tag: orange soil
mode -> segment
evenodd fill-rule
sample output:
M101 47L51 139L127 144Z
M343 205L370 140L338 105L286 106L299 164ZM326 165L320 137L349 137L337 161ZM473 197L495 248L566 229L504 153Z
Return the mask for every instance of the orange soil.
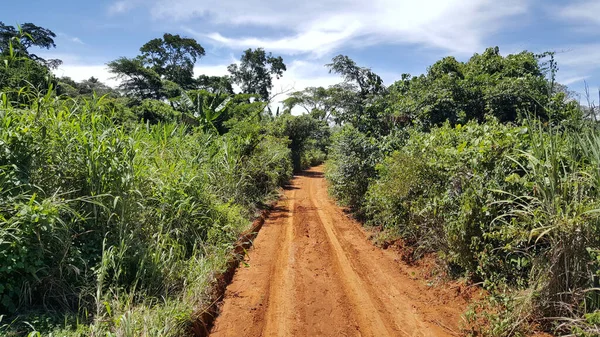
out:
M397 251L376 249L369 241L360 224L350 219L329 199L321 167L317 167L294 179L293 183L264 224L245 260L238 269L231 284L227 288L219 315L211 332L213 336L458 336L460 317L467 306L460 289L430 287L415 273L415 269L402 262Z

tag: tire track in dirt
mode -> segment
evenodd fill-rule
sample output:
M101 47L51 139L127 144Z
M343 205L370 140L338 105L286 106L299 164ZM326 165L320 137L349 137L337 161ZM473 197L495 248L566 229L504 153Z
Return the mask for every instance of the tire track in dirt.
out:
M350 219L328 198L321 168L315 168L295 178L292 185L265 223L245 261L245 266L240 266L226 292L220 313L210 335L217 336L404 336L418 337L454 336L464 304L442 302L427 286L411 279L395 253L378 249L368 241L360 225Z
M400 327L394 329L389 325L390 321L385 321L381 316L379 310L377 310L370 295L367 291L364 282L353 269L353 266L341 245L334 231L331 219L323 210L324 207L317 207L317 212L321 223L326 231L329 243L333 248L337 264L341 272L346 291L352 302L352 307L359 322L359 328L362 336L391 336L401 334L408 336L410 335ZM313 182L311 181L308 187L311 204L315 204L314 197L312 192Z
M289 300L292 296L294 276L290 269L295 263L295 255L292 248L293 243L295 227L294 223L296 210L295 207L295 189L290 194L288 207L291 213L288 219L282 246L279 252L272 274L270 293L266 315L266 321L263 330L263 335L268 336L289 336L294 335L291 330L290 322L294 320L295 313L294 306L294 301Z

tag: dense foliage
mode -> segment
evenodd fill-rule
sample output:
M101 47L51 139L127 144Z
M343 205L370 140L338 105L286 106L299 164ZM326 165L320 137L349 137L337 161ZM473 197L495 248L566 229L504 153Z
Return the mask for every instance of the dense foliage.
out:
M426 74L418 77L405 76L390 87L388 92L369 99L358 119L354 110L343 127L333 134L326 174L332 195L369 225L381 229L377 240L385 244L398 239L411 248L413 260L433 251L450 274L482 284L491 294L487 302L474 306L466 315L466 331L476 335L507 336L527 333L529 327L535 325L556 333L573 333L578 336L595 336L599 332L597 320L600 315L600 294L598 290L600 237L598 161L600 133L591 119L585 119L582 110L576 102L566 99L567 95L554 81L555 64L552 58L546 62L529 52L502 57L497 49L489 49L464 63L446 57L429 68ZM294 104L306 104L316 91L312 90L292 97ZM367 111L374 107L379 113L371 114ZM331 96L319 102L331 102Z
M278 195L278 190L291 178L293 169L323 162L329 134L327 123L309 116L272 115L268 107L269 102L252 90L235 95L228 77L193 77L193 65L205 52L195 40L169 34L150 41L140 49L141 55L133 59L121 58L108 65L123 81L120 89L110 88L93 77L80 83L68 78L55 78L46 64L12 47L14 43L29 47L31 26L10 30L1 25L0 32L3 59L0 78L0 335L26 335L39 332L56 335L179 336L188 334L196 316L213 300L211 292L217 273L222 272L231 258L232 245L249 225L258 210ZM271 84L266 78L258 78L262 88L269 92ZM285 69L282 59L277 57L278 77ZM51 39L40 47L53 47ZM271 73L259 75L270 79Z

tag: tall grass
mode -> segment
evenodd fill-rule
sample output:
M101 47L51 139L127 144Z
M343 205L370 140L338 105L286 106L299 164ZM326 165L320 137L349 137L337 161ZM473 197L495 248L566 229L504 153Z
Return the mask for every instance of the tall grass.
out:
M231 246L241 232L247 228L254 209L277 190L291 175L290 153L285 140L264 135L259 129L249 133L241 129L222 136L177 123L159 123L155 125L136 123L120 124L119 111L99 97L88 99L65 99L54 96L51 90L42 94L29 93L28 105L14 104L6 93L1 95L0 122L0 258L0 315L5 315L0 333L22 335L34 330L57 335L179 336L189 331L194 314L210 299L209 290L216 274L225 268Z

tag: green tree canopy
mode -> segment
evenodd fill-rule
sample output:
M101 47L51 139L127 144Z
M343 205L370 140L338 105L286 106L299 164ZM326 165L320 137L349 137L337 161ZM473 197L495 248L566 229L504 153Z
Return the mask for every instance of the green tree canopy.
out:
M338 123L350 123L356 127L359 131L371 134L385 134L388 130L388 120L386 116L386 110L384 97L387 95L387 90L380 76L374 73L371 69L359 66L351 59L347 56L343 55L338 55L332 59L332 63L326 65L329 69L329 73L335 73L341 75L345 82L337 86L332 90L333 98L339 107L336 111L336 119Z
M476 54L467 62L459 62L453 57L446 57L429 67L426 74L414 77L404 73L401 79L391 86L389 100L390 108L395 120L404 123L419 125L425 129L448 121L452 124L465 123L470 120L484 121L486 115L493 115L503 122L515 121L522 112L534 113L543 118L549 118L544 108L549 100L550 92L549 83L541 66L539 57L532 53L525 51L515 55L502 56L497 47L487 49L483 54Z
M288 98L283 101L284 111L290 111L295 107L300 107L317 119L328 121L332 121L339 125L346 112L357 108L359 103L358 96L354 85L347 83L341 83L327 88L319 87L308 87L301 91L297 91L290 94Z
M162 38L157 38L150 41L145 44L140 48L141 53L141 58L146 66L152 69L160 76L179 85L185 89L194 89L193 68L199 58L205 55L205 50L197 41L191 38L186 38L176 35L165 33Z
M144 99L154 98L155 99L162 99L162 93L163 83L159 74L152 69L146 66L141 58L128 58L123 57L108 63L109 71L114 74L117 79L121 80L120 89L124 91L126 95Z
M141 54L134 58L123 57L108 63L109 71L114 74L116 78L122 81L120 88L128 95L143 99L159 99L178 97L182 90L196 89L196 82L193 77L193 68L197 60L206 53L204 49L192 38L183 38L178 35L165 34L162 38L153 39L140 48Z
M16 27L6 25L0 21L0 54L4 55L8 55L12 45L12 51L14 56L25 57L41 63L51 68L56 68L63 62L56 59L46 60L30 52L30 47L37 47L43 49L49 49L57 47L54 40L56 34L49 29L38 26L32 23L25 23Z
M228 67L233 83L238 84L241 88L243 93L252 94L256 94L260 96L262 100L267 101L270 97L270 93L273 85L272 80L272 75L279 79L287 69L281 56L275 57L271 53L267 54L263 48L258 48L254 50L250 49L245 51L241 57L240 64L232 64Z
M212 93L225 93L232 94L234 93L230 77L228 76L217 76L199 75L196 80L196 84L198 89L205 90Z

